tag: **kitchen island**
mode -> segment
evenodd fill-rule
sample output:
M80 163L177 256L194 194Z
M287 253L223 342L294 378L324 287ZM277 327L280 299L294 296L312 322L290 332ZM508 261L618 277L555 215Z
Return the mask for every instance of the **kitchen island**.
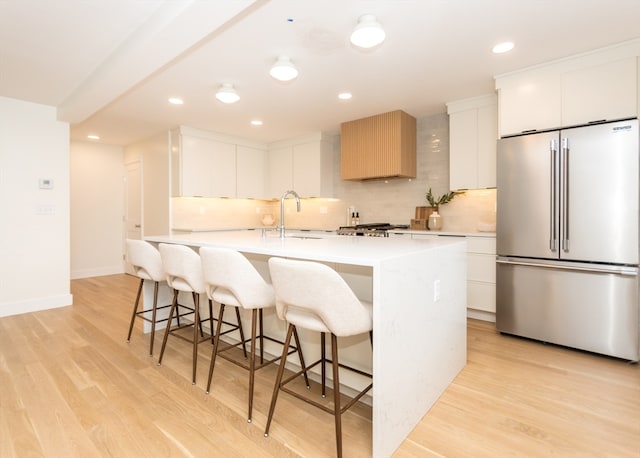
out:
M145 237L147 241L182 244L193 247L214 246L236 249L249 257L258 256L268 257L275 256L323 262L334 266L339 272L348 270L349 266L364 268L371 273L370 299L373 304L373 333L372 448L374 457L386 457L391 455L436 401L466 363L466 256L464 239L427 240L337 236L312 238L307 234L290 234L282 240L277 234L258 231L235 231L229 232L195 233Z

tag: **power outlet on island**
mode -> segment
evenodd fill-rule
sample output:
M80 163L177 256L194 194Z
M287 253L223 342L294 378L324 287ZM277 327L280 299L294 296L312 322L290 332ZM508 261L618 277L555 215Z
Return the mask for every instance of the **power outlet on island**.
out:
M434 279L433 288L433 301L436 302L440 300L441 291L440 290L440 280L439 279L435 280Z

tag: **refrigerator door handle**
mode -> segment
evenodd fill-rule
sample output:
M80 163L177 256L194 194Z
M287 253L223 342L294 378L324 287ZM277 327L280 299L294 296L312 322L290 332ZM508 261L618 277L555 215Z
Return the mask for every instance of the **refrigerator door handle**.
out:
M496 260L496 264L504 264L546 268L577 271L583 271L601 273L609 273L613 274L637 276L638 274L638 268L625 266L609 266L605 267L588 265L576 265L560 264L556 263L552 264L523 261L516 261L505 258L498 257Z
M569 143L568 138L562 138L562 159L563 163L562 168L562 214L561 218L562 236L562 250L565 252L569 252L569 187Z
M557 246L558 240L556 214L557 216L557 199L556 195L557 187L557 143L555 139L550 141L550 160L551 164L550 181L550 233L549 231L550 239L550 250L553 252L557 251Z

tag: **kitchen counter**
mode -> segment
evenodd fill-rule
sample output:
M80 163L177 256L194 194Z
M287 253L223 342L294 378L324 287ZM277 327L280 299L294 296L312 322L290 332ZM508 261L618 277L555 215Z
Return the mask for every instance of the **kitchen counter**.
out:
M427 412L466 363L466 243L464 239L447 238L423 240L396 238L330 236L315 238L297 238L293 235L282 240L276 232L267 232L263 238L262 231L236 231L177 234L162 236L145 237L147 241L182 244L194 247L215 246L232 248L251 256L277 256L318 261L333 264L337 271L348 271L349 266L366 267L372 277L370 294L373 305L373 335L372 448L374 457L386 457L391 455Z

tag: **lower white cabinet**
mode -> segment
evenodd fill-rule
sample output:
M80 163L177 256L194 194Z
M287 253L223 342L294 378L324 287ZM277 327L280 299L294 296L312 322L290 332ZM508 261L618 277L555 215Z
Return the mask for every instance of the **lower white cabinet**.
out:
M467 304L469 308L486 312L495 313L496 293L496 275L495 271L496 245L495 237L474 237L466 237L467 241Z
M486 237L478 236L466 236L467 248L467 308L483 313L490 314L486 317L491 319L491 315L495 314L496 292L495 266L496 248L496 242L495 237L491 236ZM412 234L412 238L421 239L441 237L450 237L461 238L458 236L454 236L430 234Z

